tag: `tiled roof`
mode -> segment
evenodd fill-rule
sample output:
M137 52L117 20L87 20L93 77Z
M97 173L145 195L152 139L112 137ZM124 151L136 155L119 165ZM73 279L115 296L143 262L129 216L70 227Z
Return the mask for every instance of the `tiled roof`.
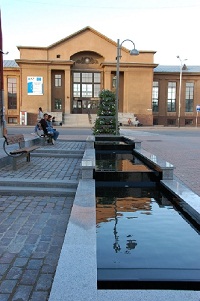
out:
M154 69L154 73L158 73L156 72L162 73L160 72L167 73L175 73L180 72L180 66L161 65L159 65L155 68ZM186 64L186 69L183 68L183 72L186 73L200 73L200 66L187 66Z
M5 67L15 68L19 68L18 64L14 61L16 60L4 60L3 63L3 67L4 67L7 68Z

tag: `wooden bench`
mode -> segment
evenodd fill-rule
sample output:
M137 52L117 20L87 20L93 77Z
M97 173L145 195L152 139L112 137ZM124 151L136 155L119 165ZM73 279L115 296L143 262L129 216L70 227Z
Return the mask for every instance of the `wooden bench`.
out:
M37 145L34 145L29 147L25 147L25 142L24 135L22 134L18 134L16 135L8 135L4 136L5 139L3 144L3 148L6 154L14 159L12 160L13 166L13 170L16 170L17 168L17 159L18 159L25 156L27 160L25 161L30 162L30 153L41 146ZM8 146L10 145L17 145L18 148L13 150L14 149L8 150Z

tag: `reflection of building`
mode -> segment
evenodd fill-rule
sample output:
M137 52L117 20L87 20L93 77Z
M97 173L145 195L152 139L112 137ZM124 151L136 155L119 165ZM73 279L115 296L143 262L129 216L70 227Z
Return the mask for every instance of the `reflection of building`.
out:
M18 47L20 54L20 59L13 61L4 61L4 97L6 118L8 123L19 123L20 110L28 113L28 124L34 124L38 107L42 107L45 112L59 112L63 114L64 123L69 126L89 125L88 114L91 114L90 118L95 118L99 99L98 94L101 89L107 89L115 91L116 63L116 43L90 27L87 27L47 47L28 47L22 46ZM154 57L155 51L140 51L139 56L131 56L126 48L122 47L122 56L120 60L119 112L125 114L135 114L143 125L161 124L168 125L176 123L178 108L179 67L167 69L167 65L162 69L154 63ZM193 125L196 117L196 107L200 90L200 67L193 66L183 70L182 87L181 125Z
M97 205L96 216L97 224L101 223L102 222L108 222L112 219L115 219L116 215L116 213L118 217L124 213L122 212L134 212L139 210L144 211L147 215L151 210L151 198L146 198L148 197L142 198L131 197L121 198L113 198L112 202L112 198L106 197L97 197Z
M128 197L124 198L106 197L97 197L96 200L97 201L96 214L97 227L101 227L101 223L104 223L112 221L114 222L113 232L114 236L113 248L115 251L117 253L121 251L121 247L122 240L120 243L120 235L118 231L118 222L119 218L128 212L133 212L140 211L146 214L151 214L151 198L144 198ZM125 237L126 241L126 252L127 254L137 246L137 243L130 233L129 235Z

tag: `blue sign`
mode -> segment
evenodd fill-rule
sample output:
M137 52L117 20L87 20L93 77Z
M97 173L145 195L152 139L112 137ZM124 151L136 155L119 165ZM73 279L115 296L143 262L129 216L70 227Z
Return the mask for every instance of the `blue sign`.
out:
M34 77L28 76L27 79L27 91L28 95L43 95L43 77Z
M196 107L196 111L199 112L200 112L200 105L197 105Z

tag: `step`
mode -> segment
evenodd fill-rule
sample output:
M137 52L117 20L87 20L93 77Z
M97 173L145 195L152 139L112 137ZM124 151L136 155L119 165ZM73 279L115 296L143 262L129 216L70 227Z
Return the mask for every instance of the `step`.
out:
M70 180L66 181L58 180L54 179L54 180L45 180L25 179L24 178L18 179L8 179L1 177L0 178L0 192L3 187L12 187L24 187L24 186L28 188L28 187L44 188L52 189L54 186L57 190L57 188L61 188L64 189L69 188L76 189L78 185L78 181Z
M70 149L72 150L64 149L55 149L44 147L46 148L40 148L34 151L34 155L36 153L50 153L65 154L82 154L83 156L84 150L78 150Z
M45 157L49 156L47 157L62 158L82 158L83 156L83 154L75 154L71 153L67 154L63 153L64 154L58 153L42 152L35 152L30 154L32 155L30 156L35 157Z
M6 186L2 186L4 187L0 187L0 194L3 195L18 195L37 196L62 196L67 197L65 196L70 196L74 197L76 193L76 189L74 188L56 188L54 187L50 189L51 188L33 187L28 187L10 186L8 191L8 187Z

